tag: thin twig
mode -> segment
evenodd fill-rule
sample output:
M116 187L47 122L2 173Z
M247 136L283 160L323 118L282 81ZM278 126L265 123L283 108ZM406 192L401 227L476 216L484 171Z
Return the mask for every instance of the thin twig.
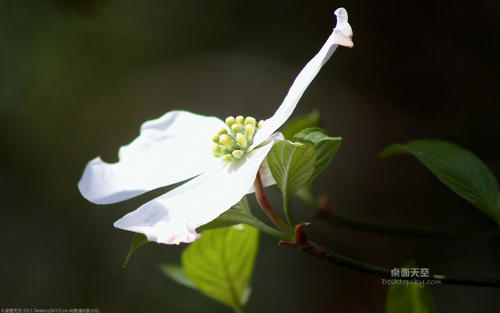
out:
M295 231L295 236L296 240L293 242L280 241L280 244L298 248L307 254L350 269L369 274L406 281L414 281L416 277L392 277L390 269L377 266L362 262L339 254L328 250L322 246L308 240L303 230L307 223L301 223L296 226ZM438 281L443 284L461 285L481 287L485 287L500 288L500 280L490 279L472 279L453 277L446 277L448 276L434 274L427 277L419 277L417 281Z

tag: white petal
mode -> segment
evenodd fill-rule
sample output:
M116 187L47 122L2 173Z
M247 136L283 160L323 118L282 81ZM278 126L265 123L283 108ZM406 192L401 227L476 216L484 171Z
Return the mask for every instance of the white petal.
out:
M114 223L115 227L126 230L145 234L150 241L167 244L189 243L196 240L199 236L194 229L211 221L234 205L247 193L254 181L259 167L271 148L277 137L273 136L270 141L252 151L240 161L229 164L223 164L197 177L183 185L141 206L136 210L126 215Z
M272 185L276 184L276 182L271 172L267 162L268 161L264 160L259 170L261 176L261 180L264 187L272 186ZM254 185L252 185L248 193L253 193L255 192Z
M348 23L348 17L345 8L340 8L335 11L337 18L337 24L332 33L321 49L306 65L299 74L293 83L281 105L272 117L264 121L262 128L256 134L254 140L254 147L262 142L273 133L290 117L298 102L308 86L317 74L321 68L328 60L339 45L350 47L354 46L351 40L352 34L351 26Z
M264 187L272 186L273 185L277 183L272 175L272 174L267 161L266 158L262 163L259 170L260 172L261 180ZM278 132L272 135L275 139L275 141L284 140L284 137L282 133ZM255 192L254 187L254 185L252 185L248 193L253 193Z
M153 189L182 181L197 175L219 164L220 160L212 156L212 136L225 125L222 121L214 117L208 117L184 111L172 111L157 119L145 122L141 128L140 135L128 145L120 148L119 155L119 162L111 164L103 162L99 157L90 161L87 165L78 186L83 196L93 203L102 204L112 203L128 199Z
M271 171L268 164L266 160L265 159L260 168L260 174L262 182L264 187L270 186L276 184L276 182L272 175ZM253 191L253 185L252 187L252 193Z

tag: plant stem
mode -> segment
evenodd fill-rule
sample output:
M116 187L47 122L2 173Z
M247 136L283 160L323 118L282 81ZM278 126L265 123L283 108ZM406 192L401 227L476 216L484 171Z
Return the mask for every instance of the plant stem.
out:
M298 248L307 254L353 270L379 276L406 281L412 281L416 280L421 281L438 281L442 284L465 285L469 286L484 287L500 288L500 280L494 279L471 279L452 277L447 277L443 275L439 275L435 274L428 277L392 277L390 269L385 268L359 261L339 254L328 250L322 246L308 240L303 230L304 227L308 225L307 223L300 223L295 228L295 242L290 242L280 241L280 244Z
M330 251L310 241L309 244L300 248L305 252L305 253L350 269L387 278L409 281L416 279L420 281L439 281L443 284L462 285L468 286L485 287L500 288L500 280L488 279L470 279L454 277L447 277L443 275L430 275L430 277L392 277L390 269L385 268L361 262L351 258Z
M276 226L283 232L290 236L290 238L293 238L294 234L292 230L289 227L276 212L272 207L265 196L264 189L260 175L260 172L258 172L254 183L254 187L257 201L267 215Z

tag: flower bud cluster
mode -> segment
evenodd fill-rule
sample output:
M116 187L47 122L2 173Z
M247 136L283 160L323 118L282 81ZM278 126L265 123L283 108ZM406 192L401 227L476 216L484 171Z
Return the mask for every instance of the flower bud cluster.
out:
M256 119L249 116L245 118L241 116L234 117L230 116L225 119L225 121L227 128L220 129L212 139L215 144L212 150L214 156L221 159L226 162L231 162L236 159L240 159L244 156L248 149L252 144L256 131L262 127L263 122L262 120L257 123Z

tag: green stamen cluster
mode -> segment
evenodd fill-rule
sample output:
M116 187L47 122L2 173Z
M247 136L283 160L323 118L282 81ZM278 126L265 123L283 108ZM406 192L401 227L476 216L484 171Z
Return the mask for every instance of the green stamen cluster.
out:
M215 144L213 148L213 155L216 157L221 159L226 162L231 162L236 159L240 159L244 156L248 149L252 144L256 131L262 127L263 122L262 120L257 124L256 119L250 116L245 118L242 116L232 117L234 116L228 116L225 121L227 128L220 129L212 139Z

